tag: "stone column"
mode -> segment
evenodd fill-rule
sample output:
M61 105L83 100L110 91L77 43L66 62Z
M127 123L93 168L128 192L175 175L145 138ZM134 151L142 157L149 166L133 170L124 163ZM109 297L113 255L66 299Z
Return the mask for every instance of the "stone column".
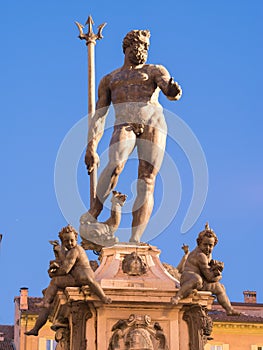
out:
M88 303L83 301L76 301L71 304L69 321L70 329L70 350L86 350L87 346L86 331L86 323L88 319L92 317L92 314L89 307Z
M189 338L189 350L203 350L207 340L212 339L210 336L212 331L212 320L207 314L207 308L197 304L198 305L190 305L184 307L185 311L184 312L183 319L187 322L188 326Z

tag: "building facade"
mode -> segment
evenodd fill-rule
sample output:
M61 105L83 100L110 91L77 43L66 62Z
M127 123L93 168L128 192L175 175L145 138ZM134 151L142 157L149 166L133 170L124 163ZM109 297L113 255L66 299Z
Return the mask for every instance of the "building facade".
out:
M51 330L51 323L47 322L45 326L41 329L38 336L25 336L24 332L32 329L38 316L39 310L35 304L40 302L42 298L32 297L28 297L28 288L20 288L20 296L14 298L15 306L15 313L14 336L14 342L16 350L55 350L56 344L54 337L55 332Z
M213 320L213 330L212 335L213 339L205 346L205 350L263 350L263 304L257 303L255 291L244 291L244 302L239 303L235 302L232 303L235 309L241 312L241 316L227 316L220 305L214 303L213 308L210 314Z
M263 303L257 303L256 292L252 291L244 291L244 302L232 302L233 307L242 313L240 316L227 316L225 312L217 302L213 304L212 309L209 313L213 321L212 339L205 345L205 350L263 350ZM25 336L24 332L33 328L39 311L35 304L41 301L42 298L34 297L28 297L28 288L20 288L20 297L15 297L15 322L14 326L0 325L0 350L55 350L56 346L56 342L54 338L55 333L51 328L52 324L49 322L41 329L38 336Z

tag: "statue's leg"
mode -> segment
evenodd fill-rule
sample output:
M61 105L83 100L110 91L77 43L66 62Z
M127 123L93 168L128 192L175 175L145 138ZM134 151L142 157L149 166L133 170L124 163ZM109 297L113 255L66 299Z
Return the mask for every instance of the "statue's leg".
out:
M166 141L166 135L162 130L146 125L143 133L137 140L139 164L137 187L137 196L133 208L132 235L130 239L131 242L140 242L140 239L149 221L153 209L154 201L154 191L155 181L163 159Z
M102 301L107 304L111 303L111 298L107 297L104 292L102 288L99 283L95 280L94 273L91 268L89 269L85 269L87 283L92 291L98 296L101 300Z
M218 282L217 283L213 283L214 288L211 288L212 293L216 295L218 303L226 310L227 315L240 315L240 312L238 312L235 310L234 310L228 297L226 293L224 285Z
M53 301L55 297L58 290L58 288L55 283L51 283L54 281L52 279L48 287L46 288L43 300L41 302L37 303L36 304L37 307L45 308L48 309Z
M52 278L49 285L45 290L44 296L42 301L41 302L36 304L37 307L40 307L49 308L54 299L56 295L58 290L62 290L67 287L70 286L76 286L76 282L72 275L68 274L67 275L61 276L56 276Z
M40 329L44 326L47 321L49 315L51 303L52 303L55 297L57 292L60 289L64 290L63 289L70 286L77 286L77 284L75 280L72 276L73 275L67 274L69 275L61 276L57 276L52 278L50 283L48 287L44 290L44 295L43 300L39 303L34 304L41 309L39 315L34 326L30 331L24 333L27 335L32 335L37 336Z
M111 140L109 150L109 161L107 165L103 171L99 179L97 187L97 193L96 198L92 207L90 208L89 213L95 218L97 218L103 208L103 204L111 192L115 187L117 183L119 175L123 169L128 158L135 146L136 142L136 137L134 133L131 129L124 125L118 125L114 127L114 131Z
M49 308L42 308L40 311L39 315L34 326L31 330L24 333L26 335L30 335L37 336L40 329L44 326L47 321L49 314L50 311Z
M174 304L178 304L179 300L180 300L189 296L190 294L196 290L201 290L203 285L203 281L201 276L193 272L186 272L182 274L180 281L180 286L179 290L175 296L171 298L171 302Z

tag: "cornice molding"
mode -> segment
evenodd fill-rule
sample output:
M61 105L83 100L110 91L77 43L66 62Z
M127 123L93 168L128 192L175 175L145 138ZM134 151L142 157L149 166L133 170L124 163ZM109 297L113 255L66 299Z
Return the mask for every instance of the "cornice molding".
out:
M263 336L263 323L253 323L249 324L243 323L223 322L215 322L214 320L213 325L213 331L217 331L215 330L221 331L225 331L229 333L239 331L244 332L244 330L246 330L246 334L256 333L258 334L262 334Z

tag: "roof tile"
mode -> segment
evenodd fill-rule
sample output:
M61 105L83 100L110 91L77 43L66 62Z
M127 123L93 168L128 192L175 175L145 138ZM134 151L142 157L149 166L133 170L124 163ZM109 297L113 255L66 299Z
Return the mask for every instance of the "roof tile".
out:
M5 341L6 340L10 340L14 339L14 326L12 325L0 325L0 332L3 333Z
M263 317L250 315L243 313L241 315L237 316L229 316L223 311L213 310L208 312L214 322L224 322L243 323L263 323Z
M15 348L12 341L8 340L3 340L5 341L0 341L0 350L14 350Z

